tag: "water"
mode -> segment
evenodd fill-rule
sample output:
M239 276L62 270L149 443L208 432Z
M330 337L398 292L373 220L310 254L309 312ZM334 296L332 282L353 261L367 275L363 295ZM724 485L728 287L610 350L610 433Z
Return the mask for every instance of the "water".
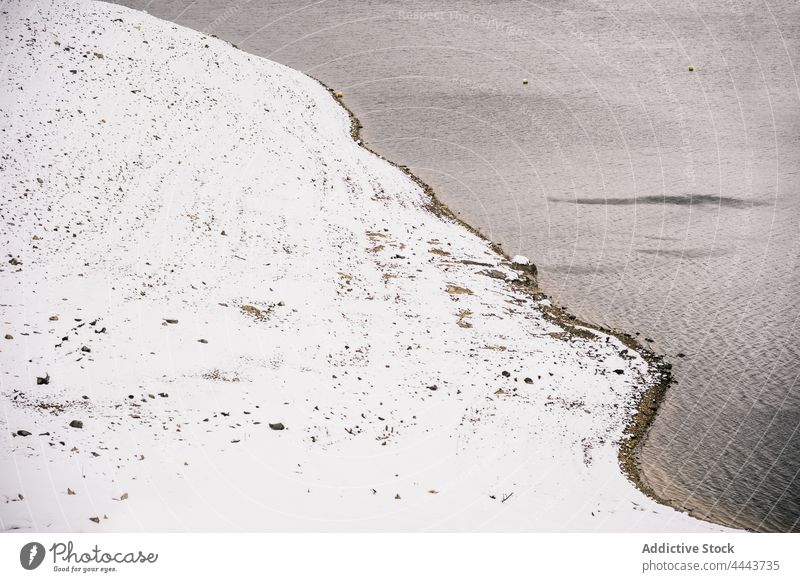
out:
M364 124L366 142L392 160L407 165L434 188L445 203L509 252L530 255L538 266L543 289L581 318L641 334L671 360L679 383L669 393L643 450L643 476L661 497L712 521L766 531L800 531L800 394L798 390L800 287L800 92L793 64L800 62L800 5L794 0L595 0L491 1L289 0L123 0L128 5L233 42L241 48L301 70L344 92L346 101Z

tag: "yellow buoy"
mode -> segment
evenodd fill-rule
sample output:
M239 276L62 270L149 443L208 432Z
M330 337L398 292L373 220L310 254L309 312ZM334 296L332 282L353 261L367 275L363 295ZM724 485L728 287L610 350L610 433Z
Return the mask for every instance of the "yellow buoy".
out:
M335 93L336 98L337 98L341 99L343 96L343 92L339 91Z

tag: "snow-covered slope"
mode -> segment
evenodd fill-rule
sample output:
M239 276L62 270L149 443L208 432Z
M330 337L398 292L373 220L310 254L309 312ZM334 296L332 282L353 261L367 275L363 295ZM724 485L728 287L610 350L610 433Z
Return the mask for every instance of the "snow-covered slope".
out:
M220 41L117 6L85 1L23 2L3 2L0 28L3 56L0 89L0 183L3 259L0 276L0 392L0 528L4 530L702 530L714 527L649 501L619 473L615 445L630 412L628 402L648 369L642 358L623 358L617 339L568 337L545 318L530 295L499 277L518 276L485 242L459 225L427 212L425 193L404 173L352 142L348 115L319 83L285 67L243 53Z

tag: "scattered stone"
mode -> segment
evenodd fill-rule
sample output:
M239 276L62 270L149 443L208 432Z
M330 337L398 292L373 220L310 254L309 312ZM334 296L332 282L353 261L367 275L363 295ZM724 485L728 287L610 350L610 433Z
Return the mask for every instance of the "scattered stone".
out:
M202 338L197 340L198 342L204 344L208 344L208 340Z
M37 385L48 385L50 381L49 373L44 377L37 377Z
M284 424L280 422L276 423L269 423L269 427L273 430L280 431L280 430L284 430L285 428Z
M447 293L456 295L465 294L471 295L473 294L470 289L454 285L448 285L446 289Z
M76 495L76 492L70 488L67 488L67 495Z
M438 386L436 385L430 385L432 386L427 386L427 389L434 391L438 390Z
M620 369L614 369L613 372L620 375L624 374L624 370Z
M400 500L401 498L401 497L398 492L398 494L395 495L395 500Z
M478 273L487 276L491 278L502 280L506 280L506 274L498 270L493 269L481 271Z
M69 426L73 428L82 429L83 427L83 422L79 420L74 420L70 422Z
M510 377L510 372L506 371L503 371L502 374L502 376L507 378Z
M515 265L519 265L526 266L530 264L530 262L528 258L522 255L515 255L512 259L512 263Z
M526 384L532 384L533 382L532 378L528 377L527 377L523 379Z
M90 517L89 520L97 524L101 523L100 522L100 518L98 517Z
M176 324L180 321L177 319L165 319L164 321L168 324Z
M90 353L91 351L91 349L90 348L86 346L83 346L79 349L83 352L86 353Z
M164 392L159 392L158 395L163 398L167 398L168 397L168 393Z
M16 434L19 436L24 437L31 436L29 435L33 434L26 430L18 430Z
M10 334L5 334L4 338L7 340L12 340L13 338L14 337Z
M59 316L57 315L53 315L49 317L49 321L57 321L59 320Z

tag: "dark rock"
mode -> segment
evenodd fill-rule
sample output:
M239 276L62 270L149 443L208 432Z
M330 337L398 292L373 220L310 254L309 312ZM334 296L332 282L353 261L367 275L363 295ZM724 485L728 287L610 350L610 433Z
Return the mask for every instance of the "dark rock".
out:
M176 319L165 319L164 321L169 324L177 324L178 322L178 320Z
M49 374L45 374L47 375L44 377L37 377L37 385L45 385L49 384L50 380Z
M14 337L10 334L5 334L5 336L4 336L6 340L12 340L13 338Z
M83 422L79 420L74 420L70 422L69 426L73 428L82 429L83 427Z
M285 428L284 424L280 422L276 423L269 423L269 427L273 430L284 430Z
M208 343L208 340L204 339L199 339L197 340L199 343L206 344Z
M506 371L503 371L502 374L502 376L507 378L510 377L510 372Z
M526 384L532 384L533 382L532 378L528 377L527 377L523 379Z
M491 278L502 280L506 280L506 274L501 271L492 269L488 270L481 271L478 273L487 276Z
M22 430L18 430L16 434L19 436L24 437L30 436L32 433L28 432L30 431Z
M91 349L90 348L86 346L83 346L79 349L83 352L86 353L90 353L91 351Z
M480 262L472 260L463 260L459 261L463 264L468 265L478 266L489 267L493 267L494 265L490 263Z
M613 372L620 375L624 374L624 370L620 369L614 369Z

